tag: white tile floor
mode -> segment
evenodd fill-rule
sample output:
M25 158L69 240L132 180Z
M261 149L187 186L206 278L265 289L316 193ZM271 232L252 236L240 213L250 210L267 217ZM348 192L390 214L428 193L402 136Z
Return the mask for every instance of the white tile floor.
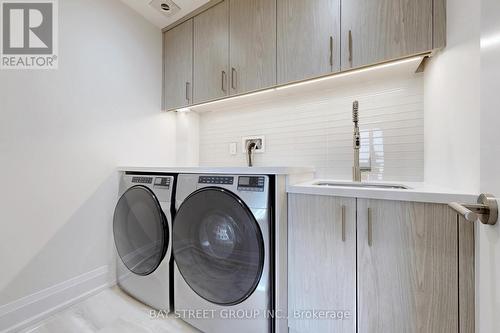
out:
M138 302L121 291L118 287L113 287L72 306L65 310L52 316L40 323L21 332L26 333L117 333L195 333L200 332L179 319L174 318L160 319L150 319L150 308Z

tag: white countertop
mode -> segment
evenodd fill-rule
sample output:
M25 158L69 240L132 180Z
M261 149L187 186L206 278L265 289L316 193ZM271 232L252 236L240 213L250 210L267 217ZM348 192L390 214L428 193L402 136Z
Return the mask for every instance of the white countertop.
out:
M476 193L467 193L459 192L425 183L413 182L392 182L388 181L374 182L365 182L370 183L394 185L403 185L410 188L408 189L376 188L365 188L344 186L340 187L334 186L319 186L314 184L318 182L329 182L350 183L349 180L316 179L296 184L287 185L287 193L296 193L318 195L324 195L373 199L407 201L447 204L451 202L471 203L475 203L479 195ZM188 173L211 174L244 174L281 175L308 175L301 180L313 179L314 168L306 167L180 167L158 166L121 166L116 169L121 172L140 172L163 173Z
M400 182L365 182L370 183L395 185L403 185L409 187L409 189L397 189L365 188L342 186L343 187L313 185L314 183L326 181L333 182L337 180L332 180L314 179L316 180L288 186L287 193L295 193L319 195L328 195L333 196L362 198L419 202L447 204L451 202L471 203L475 203L479 195L475 193L462 193L424 183ZM339 180L340 183L350 183L350 181Z
M143 166L120 166L117 171L126 172L146 172L169 173L188 173L211 174L249 174L272 175L285 175L306 174L310 174L314 173L314 168L302 167L183 167Z

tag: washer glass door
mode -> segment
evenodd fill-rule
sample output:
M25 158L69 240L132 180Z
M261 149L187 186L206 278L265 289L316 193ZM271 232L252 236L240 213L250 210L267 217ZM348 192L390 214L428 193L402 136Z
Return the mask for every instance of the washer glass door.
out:
M173 250L175 261L180 272L187 284L200 296L210 302L221 305L234 305L240 303L250 296L258 285L262 274L264 259L264 244L260 228L249 208L234 193L220 188L210 187L198 190L189 196L180 207L174 220L173 235Z
M131 271L136 274L145 276L154 272L164 258L168 245L168 241L169 237L167 220L155 195L149 188L142 186L134 186L126 191L119 200L115 210L113 224L113 230L116 248L121 259L125 266Z

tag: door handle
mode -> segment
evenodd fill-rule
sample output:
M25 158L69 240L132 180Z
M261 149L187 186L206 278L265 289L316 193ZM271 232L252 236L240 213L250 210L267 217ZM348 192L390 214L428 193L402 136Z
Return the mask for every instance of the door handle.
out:
M490 225L496 225L498 218L498 207L497 200L492 194L482 193L477 200L477 204L462 204L454 202L450 203L449 206L465 218L468 222L474 222L479 219L483 224Z
M237 79L237 72L235 68L233 67L232 66L231 81L231 86L233 90L235 90L237 89L236 85Z
M343 204L341 209L342 211L342 233L341 238L342 236L342 241L345 242L346 240L346 206L344 205Z
M185 96L187 97L185 97L188 102L190 101L190 82L186 82L186 94Z
M370 208L368 208L367 212L368 230L368 245L370 248L373 244L373 228L372 213L372 209Z

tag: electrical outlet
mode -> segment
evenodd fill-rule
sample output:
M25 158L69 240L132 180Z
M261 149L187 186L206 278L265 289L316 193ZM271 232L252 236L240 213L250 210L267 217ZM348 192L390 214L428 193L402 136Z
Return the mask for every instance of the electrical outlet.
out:
M254 153L264 153L265 151L265 136L251 136L247 137L243 137L242 140L242 153L245 154L247 153L247 148L250 143L254 142L256 143L256 147L255 148Z

